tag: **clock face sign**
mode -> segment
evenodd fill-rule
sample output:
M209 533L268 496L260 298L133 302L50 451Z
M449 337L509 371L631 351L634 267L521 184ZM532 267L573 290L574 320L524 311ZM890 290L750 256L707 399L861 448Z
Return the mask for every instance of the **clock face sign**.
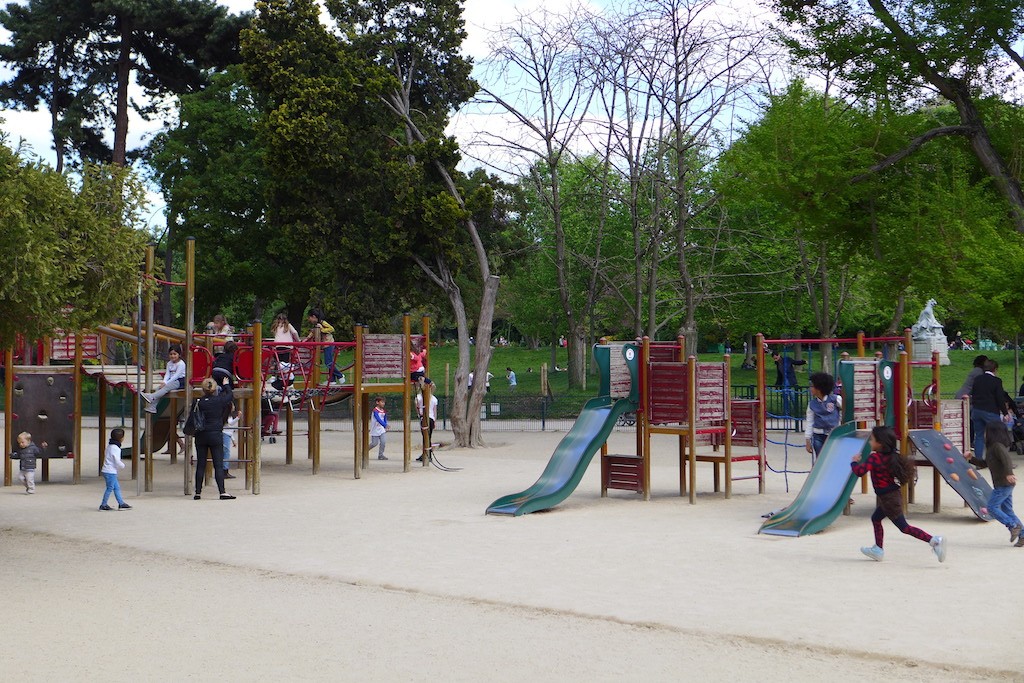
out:
M883 368L882 373L883 377L886 381L890 381L893 376L892 366L887 366Z
M627 361L632 361L635 357L635 350L632 348L626 348L624 354Z

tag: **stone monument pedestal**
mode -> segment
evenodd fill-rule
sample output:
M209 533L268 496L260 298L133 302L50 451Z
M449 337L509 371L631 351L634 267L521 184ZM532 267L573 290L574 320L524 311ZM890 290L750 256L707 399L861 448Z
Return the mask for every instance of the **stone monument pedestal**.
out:
M932 336L920 339L913 339L913 344L912 361L931 361L933 351L939 351L939 362L941 366L950 365L950 361L948 355L948 340L943 334L942 336Z

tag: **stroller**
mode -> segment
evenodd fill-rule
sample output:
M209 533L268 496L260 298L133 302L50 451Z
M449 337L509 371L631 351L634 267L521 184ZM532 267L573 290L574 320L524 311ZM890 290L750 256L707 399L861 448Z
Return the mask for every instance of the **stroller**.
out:
M1013 418L1013 422L1010 426L1012 444L1010 448L1019 454L1024 454L1024 396L1019 396L1015 399L1008 402L1009 407Z
M268 438L270 444L276 443L276 437L282 433L279 427L279 411L286 397L287 390L293 380L293 374L288 363L278 363L272 369L276 374L269 374L264 382L261 400L261 439Z

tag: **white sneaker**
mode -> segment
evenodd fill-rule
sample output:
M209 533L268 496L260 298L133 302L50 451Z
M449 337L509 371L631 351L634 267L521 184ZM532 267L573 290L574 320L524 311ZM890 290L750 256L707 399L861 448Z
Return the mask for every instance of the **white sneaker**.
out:
M142 399L148 403L151 403L153 400L153 394L144 392L140 392L139 395Z
M944 536L933 536L930 542L929 542L937 558L940 563L944 562L946 555L946 542Z
M154 414L157 412L157 407L155 403L149 402L145 407L145 411L149 413Z
M882 561L884 557L884 549L876 545L873 545L869 547L863 547L860 549L863 554L875 561L878 562Z

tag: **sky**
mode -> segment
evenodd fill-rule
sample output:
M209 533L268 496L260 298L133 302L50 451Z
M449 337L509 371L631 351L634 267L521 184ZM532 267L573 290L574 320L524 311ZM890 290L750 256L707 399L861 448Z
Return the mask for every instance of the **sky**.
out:
M569 4L569 0L550 0L545 3L540 0L466 0L464 12L468 36L464 47L467 54L479 60L487 54L487 35L489 30L516 16L516 12L527 12L543 5L550 10ZM55 163L49 131L49 115L45 110L33 112L0 109L0 116L3 120L0 129L8 135L8 143L14 145L21 143L34 154L49 163ZM145 143L161 126L161 121L143 121L132 112L129 124L129 148L135 148ZM234 13L253 10L254 0L223 0L219 2Z
M587 3L600 7L615 0L464 0L464 18L468 37L464 44L464 52L479 64L489 53L488 41L493 31L502 25L514 20L518 14L525 14L542 7L549 12L556 13L569 6ZM0 110L0 128L7 136L7 143L12 146L22 145L22 151L51 164L55 162L49 130L49 116L47 111L28 112L13 110ZM137 148L145 144L162 126L162 120L143 121L134 112L130 112L128 149ZM472 115L454 116L449 133L459 139L464 147L469 145L474 136ZM148 220L154 232L160 232L163 221L162 213L163 203L159 193L149 192L151 207ZM255 0L220 0L233 13L251 10ZM757 0L730 0L735 5L754 7ZM492 125L494 120L488 120L488 125Z

